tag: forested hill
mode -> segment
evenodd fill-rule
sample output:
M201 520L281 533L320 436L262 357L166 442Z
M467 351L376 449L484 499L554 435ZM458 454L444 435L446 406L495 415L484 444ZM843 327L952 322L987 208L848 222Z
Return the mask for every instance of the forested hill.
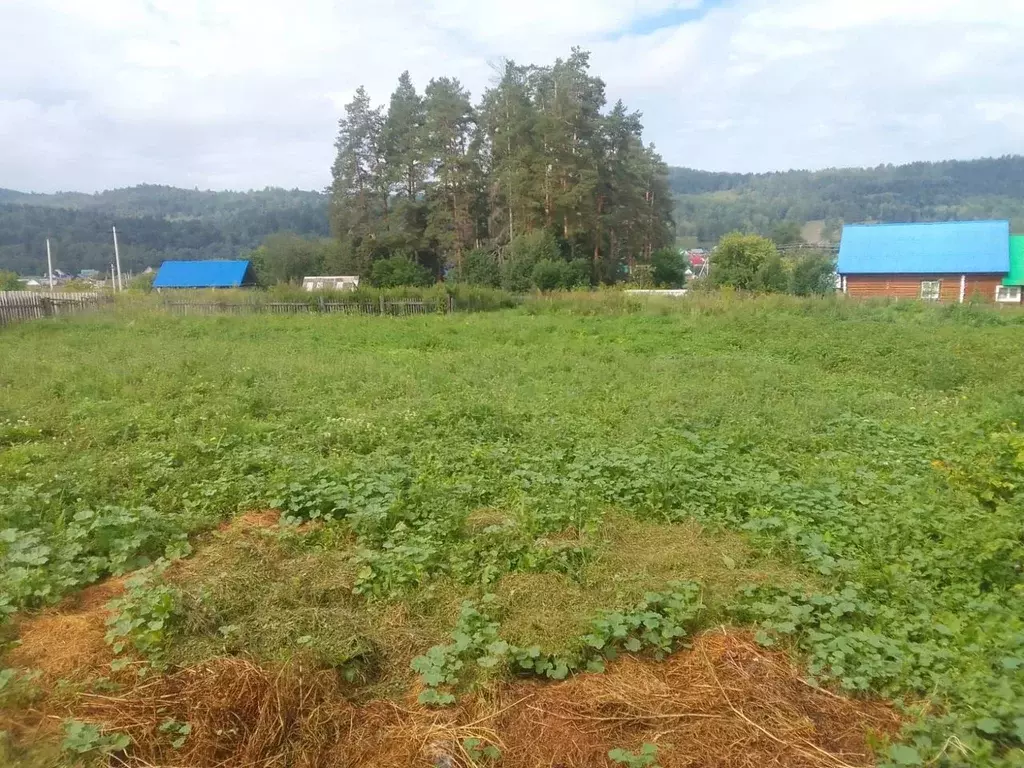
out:
M150 185L93 193L28 194L0 188L0 270L11 269L22 274L41 274L45 269L45 237L51 237L56 267L72 273L84 268L107 269L112 253L110 226L117 223L124 270L138 270L170 258L233 258L257 246L267 235L284 230L312 236L328 235L327 197L319 192L277 189L242 192L214 192ZM692 243L712 244L725 232L740 230L769 234L781 221L826 222L825 235L836 236L842 221L902 221L987 218L1009 218L1016 231L1024 232L1024 156L878 167L867 169L838 169L757 174L718 173L670 167L669 182L676 199L675 212L678 236Z
M678 236L711 244L728 231L741 230L769 234L781 221L828 222L825 234L837 235L840 222L881 221L917 221L957 219L1010 218L1017 231L1024 231L1024 155L966 161L950 161L857 169L837 169L756 174L714 173L681 168L670 168L669 182L676 199L675 213Z
M30 194L0 189L0 270L7 269L23 274L42 274L45 270L45 238L50 237L54 255L54 267L73 274L85 268L106 270L112 258L111 226L117 224L123 270L139 271L147 266L158 266L164 259L234 258L260 244L267 235L284 230L317 237L328 235L327 200L318 192L270 188L251 192L219 192L182 189L166 186L144 185L94 194L74 193Z

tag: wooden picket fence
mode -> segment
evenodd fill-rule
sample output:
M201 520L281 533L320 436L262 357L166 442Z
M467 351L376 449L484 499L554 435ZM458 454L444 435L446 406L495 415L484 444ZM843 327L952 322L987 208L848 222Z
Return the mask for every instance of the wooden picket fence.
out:
M386 300L382 297L379 301L362 301L342 302L321 300L317 302L235 302L167 301L162 304L173 313L182 315L195 314L207 315L216 314L304 314L335 313L353 315L402 316L436 314L440 312L449 313L455 311L454 301L450 296L441 305L436 301L400 300Z
M0 296L0 326L20 321L71 314L95 308L109 301L109 297L99 293L76 293L13 291L1 291Z
M383 298L375 301L329 301L303 302L225 301L167 300L160 303L161 307L172 313L181 315L256 314L292 315L299 314L330 314L392 316L428 315L455 312L455 302L450 296L444 302L413 300L387 300ZM112 303L113 297L105 293L60 293L15 291L0 293L0 326L20 321L70 314Z

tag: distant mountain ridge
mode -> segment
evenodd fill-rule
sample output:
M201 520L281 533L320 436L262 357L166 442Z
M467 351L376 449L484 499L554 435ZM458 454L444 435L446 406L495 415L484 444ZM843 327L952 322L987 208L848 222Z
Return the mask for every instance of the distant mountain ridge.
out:
M282 231L320 237L328 235L327 197L323 192L272 188L248 191L205 191L158 185L142 185L96 193L64 192L42 194L0 189L0 269L12 269L22 274L41 274L45 268L45 237L51 237L57 267L73 274L85 268L106 270L112 255L110 226L117 223L124 269L140 270L169 258L235 258L258 245L267 235ZM683 242L711 244L728 231L741 230L769 234L781 221L820 222L832 238L843 221L907 221L1008 218L1015 231L1024 233L1024 155L963 161L922 162L896 166L759 173L722 173L670 167L669 180L675 199L676 230Z
M247 192L191 190L159 185L143 185L96 193L60 192L52 194L25 193L4 189L0 190L0 269L12 269L22 274L38 274L45 270L45 238L50 237L55 255L55 266L73 274L87 268L106 270L112 257L111 225L117 224L123 269L136 271L161 263L164 259L235 258L259 245L267 235L286 230L308 236L328 236L327 197L321 192L272 188Z
M678 234L707 244L716 241L722 234L735 230L769 233L779 222L789 220L802 224L813 221L830 221L833 233L842 221L917 221L990 218L1009 219L1017 231L1024 231L1024 155L963 161L921 162L904 165L805 171L799 170L756 174L712 173L683 168L670 168L670 187L676 197L675 214Z

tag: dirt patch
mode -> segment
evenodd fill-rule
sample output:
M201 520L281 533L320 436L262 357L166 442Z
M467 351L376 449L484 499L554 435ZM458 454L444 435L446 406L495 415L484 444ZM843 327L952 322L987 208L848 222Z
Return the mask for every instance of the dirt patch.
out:
M111 579L89 587L65 601L55 609L24 618L17 625L20 643L8 652L4 662L10 666L40 670L44 678L51 681L63 679L78 681L106 673L113 654L109 645L105 642L107 611L105 607L108 602L124 593L124 579Z
M377 701L357 706L343 699L336 675L299 666L261 667L242 659L224 658L145 682L120 697L83 697L81 717L130 733L135 743L131 764L309 766L372 766L389 768L423 765L472 766L463 741L472 737L501 748L503 768L607 766L610 748L638 749L646 742L658 745L658 763L666 768L686 768L787 766L791 768L847 768L872 764L868 734L892 736L901 725L893 709L881 702L850 700L807 684L785 654L763 650L747 634L716 632L699 637L692 648L661 662L628 658L610 666L607 674L579 676L561 683L511 682L467 699L457 708L434 711L416 705ZM191 725L191 733L181 748L175 751L160 726L170 718Z

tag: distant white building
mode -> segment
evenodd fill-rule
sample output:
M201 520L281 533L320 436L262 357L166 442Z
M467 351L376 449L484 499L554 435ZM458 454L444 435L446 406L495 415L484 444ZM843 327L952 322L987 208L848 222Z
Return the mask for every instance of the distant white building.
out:
M303 278L303 289L308 292L321 291L344 291L355 290L359 285L359 276L308 276Z

